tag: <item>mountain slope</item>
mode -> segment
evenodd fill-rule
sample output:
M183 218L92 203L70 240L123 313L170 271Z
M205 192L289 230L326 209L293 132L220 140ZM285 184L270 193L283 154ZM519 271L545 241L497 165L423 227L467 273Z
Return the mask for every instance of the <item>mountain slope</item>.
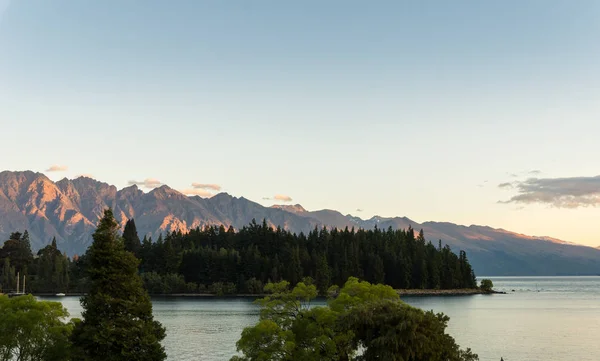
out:
M546 237L533 237L483 226L463 226L442 222L425 222L421 224L405 217L386 218L377 216L366 220L332 210L307 211L300 205L281 205L266 207L242 197L238 198L223 192L211 198L189 197L164 185L146 193L134 186L118 189L114 186L89 178L63 179L55 183L39 172L0 172L0 240L6 240L13 231L29 230L34 250L39 249L56 237L60 248L70 254L83 254L91 242L91 235L100 216L107 207L112 208L118 221L123 225L128 218L135 218L140 237L146 235L156 239L159 234L171 231L186 231L191 228L213 225L232 226L237 229L244 227L254 219L259 222L265 219L268 224L274 227L280 226L291 231L308 233L316 227L359 228L408 228L423 229L427 239L435 243L439 240L451 246L454 251L465 250L478 275L549 275L572 274L600 274L600 249L576 245Z

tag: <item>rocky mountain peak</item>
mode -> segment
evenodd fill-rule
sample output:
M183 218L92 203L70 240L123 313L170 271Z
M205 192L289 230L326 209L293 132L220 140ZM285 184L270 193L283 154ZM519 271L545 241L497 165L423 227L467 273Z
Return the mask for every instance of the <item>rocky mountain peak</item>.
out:
M247 226L253 219L260 223L264 218L268 225L279 226L295 233L307 233L319 227L336 228L372 229L376 226L380 229L405 229L410 226L417 230L423 229L426 238L437 245L438 240L451 246L453 251L466 250L478 274L485 275L553 275L557 272L576 274L600 274L600 249L575 245L548 237L532 237L484 226L462 226L446 222L425 222L420 224L405 217L388 218L377 216L367 220L342 214L333 210L308 211L298 204L266 207L245 198L237 198L225 193L220 193L211 198L189 197L167 186L162 186L145 193L135 185L118 190L115 186L85 177L54 182L42 174L29 171L20 172L0 171L0 244L14 231L29 231L34 249L40 249L55 236L61 249L69 254L83 254L91 242L91 236L103 211L107 208L112 208L119 223L123 226L128 218L135 218L140 237L148 235L155 239L162 233L212 225L239 228ZM504 268L506 264L511 265L510 271Z
M278 209L280 209L288 212L297 214L300 213L306 213L307 211L306 209L299 204L294 204L296 205L275 205L271 206L271 208Z

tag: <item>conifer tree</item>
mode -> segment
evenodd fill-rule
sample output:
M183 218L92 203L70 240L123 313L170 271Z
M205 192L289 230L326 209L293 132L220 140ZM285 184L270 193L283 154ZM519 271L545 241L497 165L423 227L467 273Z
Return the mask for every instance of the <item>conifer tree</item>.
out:
M119 228L112 211L107 209L93 236L93 242L87 253L88 261L87 273L91 283L89 292L81 301L83 309L82 315L83 321L76 326L72 335L73 349L73 359L85 361L161 361L167 358L160 341L165 337L165 331L161 324L153 319L151 301L143 286L137 270L138 261L132 253L125 251L122 240L118 235Z
M130 219L126 222L123 233L124 245L126 250L132 253L139 258L140 254L141 244L137 231L134 219Z

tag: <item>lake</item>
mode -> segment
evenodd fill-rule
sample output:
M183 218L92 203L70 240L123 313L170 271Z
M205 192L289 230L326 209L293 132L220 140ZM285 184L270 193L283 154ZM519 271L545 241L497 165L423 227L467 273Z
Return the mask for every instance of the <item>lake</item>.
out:
M501 356L506 361L532 361L565 360L594 361L600 360L600 277L492 277L496 290L507 291L506 295L403 297L403 301L420 308L444 313L451 317L448 331L462 347L471 347L480 357L482 361L499 361ZM243 328L256 323L259 311L249 298L153 298L154 316L167 328L167 336L164 342L169 360L178 361L198 360L207 361L228 360L235 352L235 344ZM81 309L78 297L44 298L43 299L60 300L74 317L80 317Z

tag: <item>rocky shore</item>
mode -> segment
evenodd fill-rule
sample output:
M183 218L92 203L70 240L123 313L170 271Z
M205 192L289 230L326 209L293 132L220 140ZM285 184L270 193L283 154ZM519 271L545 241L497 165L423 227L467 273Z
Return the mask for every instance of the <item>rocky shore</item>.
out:
M480 289L447 289L443 290L437 289L399 289L397 291L400 296L456 296L469 295L492 294L506 294L505 292L493 291L495 290L488 291Z

